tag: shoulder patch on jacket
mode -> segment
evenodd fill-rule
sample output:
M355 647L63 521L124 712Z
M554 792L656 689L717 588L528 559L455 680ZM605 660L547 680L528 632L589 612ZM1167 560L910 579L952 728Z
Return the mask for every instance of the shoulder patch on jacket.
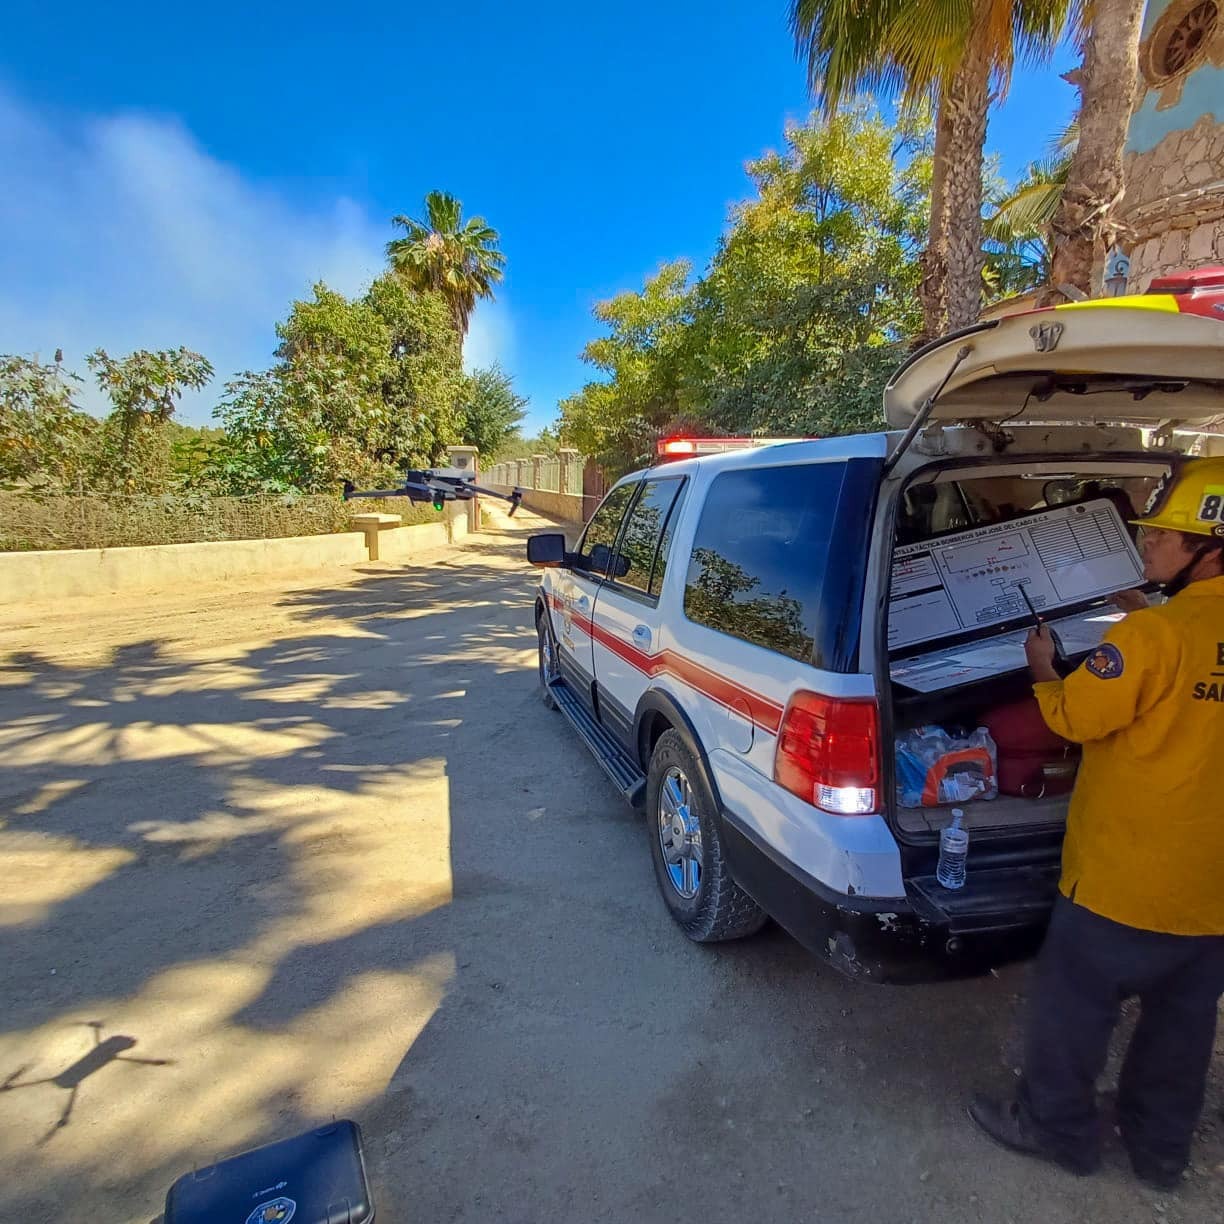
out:
M1120 677L1124 671L1124 660L1119 648L1111 643L1102 643L1087 659L1085 665L1088 671L1099 678L1104 679L1112 679Z

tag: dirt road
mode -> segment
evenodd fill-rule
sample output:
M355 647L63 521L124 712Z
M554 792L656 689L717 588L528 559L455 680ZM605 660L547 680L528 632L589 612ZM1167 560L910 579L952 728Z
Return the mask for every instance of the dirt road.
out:
M342 1114L362 1122L380 1223L613 1221L1133 1224L1224 1221L1223 1059L1218 1060L1194 1174L1175 1196L1140 1189L1115 1148L1102 1175L1081 1181L996 1151L969 1127L963 1107L973 1088L1010 1088L1023 970L971 983L903 990L859 987L826 970L777 930L741 944L699 949L672 927L654 887L643 824L623 807L559 716L536 702L530 592L518 527L425 566L370 566L302 591L276 586L23 610L0 624L0 1221L150 1222L174 1176L194 1165Z

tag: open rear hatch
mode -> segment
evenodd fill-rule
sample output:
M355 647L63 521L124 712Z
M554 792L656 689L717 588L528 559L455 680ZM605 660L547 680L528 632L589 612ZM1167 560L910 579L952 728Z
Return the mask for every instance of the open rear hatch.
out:
M906 430L919 417L925 422L1036 422L1129 424L1159 429L1175 424L1200 431L1219 431L1224 424L1224 267L1156 281L1148 294L1075 303L1003 317L943 337L915 353L890 379L883 398L889 426Z
M906 443L925 425L967 423L994 434L1008 423L1137 426L1164 436L1176 428L1209 434L1224 427L1224 268L1186 279L1179 291L1073 304L1004 317L944 338L915 353L887 384L884 407L891 427L910 430ZM970 847L968 879L964 889L951 893L936 882L937 831L952 804L935 808L926 824L896 820L905 848L907 887L916 910L958 944L1007 930L1040 927L1055 893L1066 795L1057 799L1038 796L1030 818L1005 829L993 824L986 811L995 803L1015 817L1018 799L985 802ZM957 486L971 525L1003 530L1048 512L1053 521L1081 504L1084 517L1112 515L1109 499L1118 507L1117 528L1130 517L1119 499L1125 492L1141 511L1144 488L1158 485L1153 465L1169 467L1169 452L1131 455L1132 473L1118 472L1128 459L1113 455L1083 453L1083 476L1103 476L1078 499L1060 505L1038 484L1035 497L994 518L973 519L973 497ZM995 460L984 457L975 475L1012 465L1014 484L1038 479L1039 473L1015 472L1017 455L1007 450ZM1023 671L1000 674L997 699L1004 702L1031 690ZM968 532L937 522L929 534L931 542L961 543ZM932 474L928 465L916 479L964 483L959 473ZM961 705L996 691L979 679ZM1046 606L1053 616L1087 606L1056 600ZM1003 618L998 631L1017 638L1018 621ZM967 625L959 640L968 641L975 637ZM981 564L988 568L996 559L983 555ZM903 553L907 536L893 541Z

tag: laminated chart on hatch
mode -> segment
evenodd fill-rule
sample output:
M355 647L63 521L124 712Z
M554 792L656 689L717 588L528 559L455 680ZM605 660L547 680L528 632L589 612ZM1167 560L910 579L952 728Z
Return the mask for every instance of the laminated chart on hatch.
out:
M1092 600L1142 583L1142 564L1113 502L1103 498L1031 513L1027 516L898 547L894 550L889 611L888 644L891 651L1015 620L1028 612L1018 587L1023 586L1036 609L1047 612Z

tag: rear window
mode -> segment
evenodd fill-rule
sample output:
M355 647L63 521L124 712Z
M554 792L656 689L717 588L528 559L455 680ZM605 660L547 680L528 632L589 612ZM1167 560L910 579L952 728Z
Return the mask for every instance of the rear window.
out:
M855 459L816 464L753 469L724 473L713 480L701 512L688 567L684 606L687 619L772 651L828 670L851 671L856 659L868 535L880 467L879 460Z

